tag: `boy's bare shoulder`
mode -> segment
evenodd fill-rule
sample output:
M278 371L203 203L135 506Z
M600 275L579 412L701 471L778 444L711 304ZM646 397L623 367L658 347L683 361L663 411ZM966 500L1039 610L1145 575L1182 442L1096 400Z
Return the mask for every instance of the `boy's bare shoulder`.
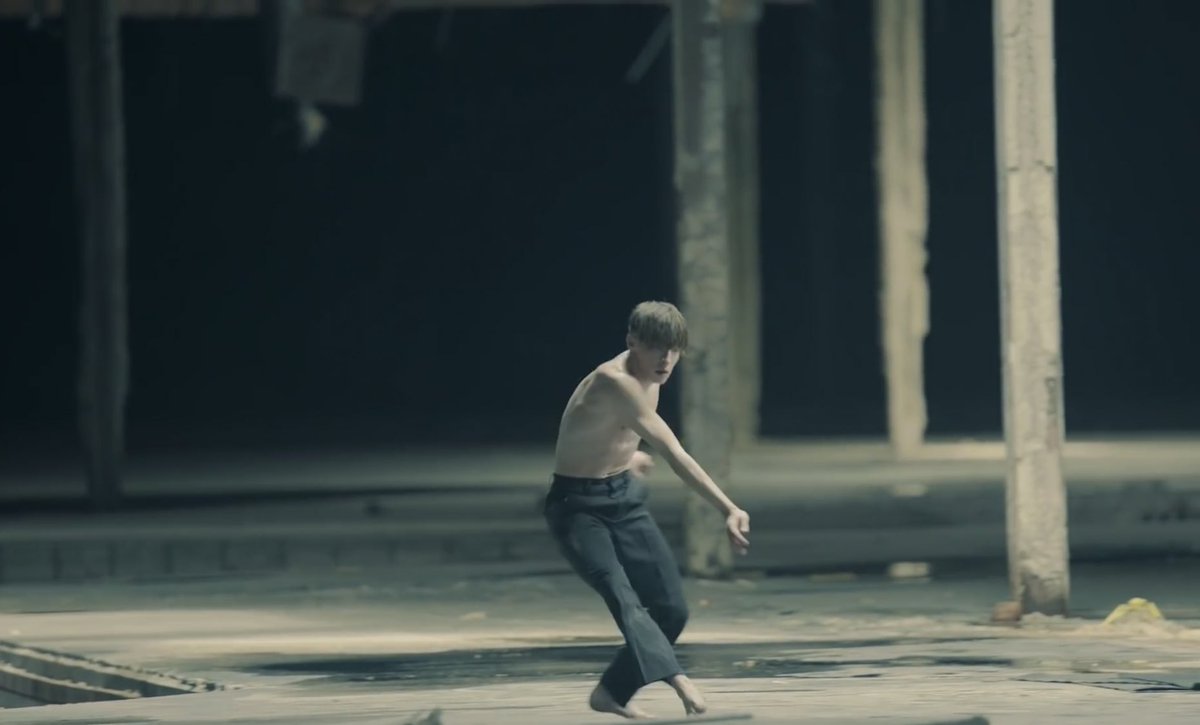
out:
M616 401L628 402L632 399L640 399L640 387L635 379L616 361L610 361L601 365L592 373L593 379L592 389L602 397Z
M609 360L592 371L592 390L601 395L607 396L619 396L628 395L632 387L637 388L633 377L623 370L616 360Z

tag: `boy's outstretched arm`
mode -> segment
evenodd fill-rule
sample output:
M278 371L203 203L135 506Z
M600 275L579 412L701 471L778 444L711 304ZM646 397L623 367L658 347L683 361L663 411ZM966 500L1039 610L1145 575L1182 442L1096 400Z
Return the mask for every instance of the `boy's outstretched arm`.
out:
M663 456L676 474L725 516L727 532L736 549L743 554L748 547L749 514L738 508L687 451L683 447L671 429L638 391L635 384L618 379L609 379L614 386L623 423L627 424L644 440Z

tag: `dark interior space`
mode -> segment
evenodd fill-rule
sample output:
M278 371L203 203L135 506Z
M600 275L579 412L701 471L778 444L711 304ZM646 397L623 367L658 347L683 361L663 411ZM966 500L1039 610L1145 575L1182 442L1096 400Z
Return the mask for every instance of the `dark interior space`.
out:
M260 23L252 19L123 22L128 147L131 350L130 447L195 440L403 443L552 440L561 406L578 378L622 347L625 315L642 298L674 299L671 76L669 48L633 83L625 73L665 15L653 7L591 7L399 13L371 31L362 105L326 109L330 127L315 149L299 151L290 106L270 96ZM1063 330L1067 427L1074 432L1184 430L1200 424L1200 353L1188 280L1200 263L1193 169L1200 165L1200 86L1189 80L1200 38L1200 5L1164 1L1128 6L1077 0L1056 3ZM877 316L878 240L873 147L873 59L869 1L855 0L814 7L768 7L759 34L763 297L763 433L770 436L881 435L885 422ZM10 111L0 116L4 231L0 277L5 342L0 362L0 403L4 440L73 445L79 272L61 22L52 19L37 30L8 19L0 23L0 67ZM926 383L932 435L999 434L1000 373L989 4L931 0L926 7L931 334L926 343ZM677 419L678 390L667 388L665 417Z

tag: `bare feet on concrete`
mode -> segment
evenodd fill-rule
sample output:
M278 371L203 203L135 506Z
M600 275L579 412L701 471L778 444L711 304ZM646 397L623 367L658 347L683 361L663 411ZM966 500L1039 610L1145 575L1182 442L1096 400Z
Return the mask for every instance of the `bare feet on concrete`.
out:
M623 706L616 702L602 684L598 684L589 698L589 705L594 711L614 714L629 719L653 719L654 716L632 704L627 704Z
M679 696L688 715L699 715L706 712L707 706L702 695L696 686L684 675L680 674L670 678L669 683Z

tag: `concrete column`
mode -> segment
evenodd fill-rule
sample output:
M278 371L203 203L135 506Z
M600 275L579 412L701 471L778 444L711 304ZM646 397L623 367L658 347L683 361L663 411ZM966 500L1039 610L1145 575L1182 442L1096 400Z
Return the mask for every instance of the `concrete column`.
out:
M82 288L80 318L81 351L78 394L80 431L85 451L88 490L93 504L100 509L114 508L120 498L125 416L129 365L127 339L125 146L123 118L118 8L116 0L71 0L65 3L66 44L81 253Z
M682 436L685 447L721 486L728 485L732 442L730 305L729 200L727 173L724 45L718 0L673 0L673 29L675 140L675 181L678 194L678 271L682 310L688 319L691 350L684 364L682 387ZM689 495L685 511L686 568L692 575L725 576L732 570L732 551L723 530L723 517L697 495Z
M928 218L928 186L925 163L926 140L923 37L923 0L875 0L874 13L877 72L876 105L877 153L876 160L880 207L881 273L880 313L887 397L889 439L898 458L911 458L921 447L928 422L924 390L923 343L929 329L929 292L925 273Z
M1056 127L1053 42L1053 2L1049 0L994 0L995 91L1004 416L1008 458L1007 511L1009 567L1014 596L1024 611L1059 615L1067 612L1069 589L1066 495L1061 468L1061 450L1064 436L1056 172Z
M757 69L757 32L761 11L760 0L724 2L725 92L729 197L731 301L733 435L736 447L753 444L759 435L761 391L761 288L759 226L759 183Z
M811 0L804 5L797 41L801 46L801 74L796 80L800 87L804 112L798 130L803 162L800 169L797 204L801 223L796 240L805 249L796 281L803 291L800 308L795 316L794 327L805 335L805 351L797 372L804 380L806 409L819 411L823 406L837 404L838 392L827 383L836 378L841 361L838 349L841 332L837 326L838 214L834 205L839 193L829 181L836 176L839 151L837 133L840 112L837 103L840 71L836 51L835 0Z

